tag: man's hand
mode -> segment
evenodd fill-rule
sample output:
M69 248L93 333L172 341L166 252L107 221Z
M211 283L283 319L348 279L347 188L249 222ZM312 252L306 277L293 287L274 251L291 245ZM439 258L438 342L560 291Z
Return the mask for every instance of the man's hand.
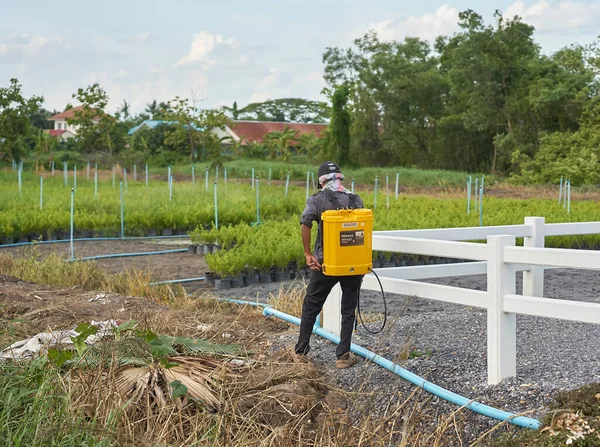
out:
M306 254L305 256L306 264L311 270L316 271L320 271L322 266L320 264L315 256L311 254Z

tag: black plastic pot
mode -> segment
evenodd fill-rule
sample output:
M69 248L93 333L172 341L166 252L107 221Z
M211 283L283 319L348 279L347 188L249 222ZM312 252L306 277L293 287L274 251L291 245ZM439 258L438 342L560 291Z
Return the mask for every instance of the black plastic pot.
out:
M212 249L212 253L214 253L220 250L222 246L215 244Z
M0 243L3 245L7 245L15 243L14 242L13 238L9 238L5 237L0 239Z
M17 239L17 243L25 243L29 242L29 240L27 236L22 236Z
M177 235L187 235L187 231L183 230L176 230L175 233Z
M196 254L197 247L194 245L189 245L188 248L188 253L191 254Z
M162 236L172 236L173 234L173 230L171 229L163 229L161 233Z
M205 244L204 246L203 253L204 255L211 254L213 250L213 244Z
M216 290L227 290L231 288L231 282L229 278L215 278L215 282L214 286Z
M269 272L259 272L258 275L260 284L261 283L267 283L272 282L271 273Z
M46 233L44 236L44 241L55 241L56 239L56 234L54 233Z
M205 272L205 284L210 287L214 287L215 285L215 276L213 272L207 271L209 272Z
M279 271L279 281L287 281L291 280L291 271L288 269L284 269Z
M243 275L238 275L230 278L230 280L231 288L239 288L244 286L244 282L242 276Z
M250 286L258 283L259 281L259 277L258 273L249 273L243 275L243 281L245 286Z
M156 237L157 235L157 230L153 229L150 229L149 231L148 229L146 233L148 237Z

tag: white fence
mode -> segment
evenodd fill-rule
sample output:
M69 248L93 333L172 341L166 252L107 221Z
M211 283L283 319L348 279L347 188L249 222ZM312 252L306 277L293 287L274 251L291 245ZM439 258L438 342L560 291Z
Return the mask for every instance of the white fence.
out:
M375 269L386 292L471 306L487 310L487 342L488 382L495 385L506 378L516 376L516 314L521 314L596 324L600 324L600 304L548 298L543 297L543 274L545 268L572 268L600 270L600 252L587 250L555 249L544 248L545 236L600 234L600 222L545 224L544 217L526 217L523 225L445 229L373 232L373 250L450 258L467 259L478 262L453 264ZM487 292L415 281L422 279L472 275L487 274ZM333 290L323 309L323 328L339 335L341 324L340 306L341 300L341 290L338 284ZM363 284L363 289L379 291L379 285L374 275L366 275ZM516 293L516 271L523 271L523 290L521 296ZM524 247L515 246L516 237L524 237ZM461 242L486 239L488 243Z

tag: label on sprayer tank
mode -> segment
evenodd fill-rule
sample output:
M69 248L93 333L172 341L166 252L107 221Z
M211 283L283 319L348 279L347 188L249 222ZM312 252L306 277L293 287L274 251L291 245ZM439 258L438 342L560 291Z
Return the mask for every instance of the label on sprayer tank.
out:
M340 231L340 246L357 246L364 245L365 240L364 237L364 230L357 230L353 231Z

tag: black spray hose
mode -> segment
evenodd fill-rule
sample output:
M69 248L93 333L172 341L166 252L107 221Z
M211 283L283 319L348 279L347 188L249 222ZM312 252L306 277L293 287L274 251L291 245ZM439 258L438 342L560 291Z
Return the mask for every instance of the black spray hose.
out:
M374 274L380 286L381 291L383 300L384 308L384 318L382 326L377 330L373 331L368 328L365 324L363 320L360 308L360 289L358 290L357 305L358 316L360 323L367 332L371 334L378 334L384 330L387 320L387 305L384 290L381 282L377 274L369 267L369 271Z

